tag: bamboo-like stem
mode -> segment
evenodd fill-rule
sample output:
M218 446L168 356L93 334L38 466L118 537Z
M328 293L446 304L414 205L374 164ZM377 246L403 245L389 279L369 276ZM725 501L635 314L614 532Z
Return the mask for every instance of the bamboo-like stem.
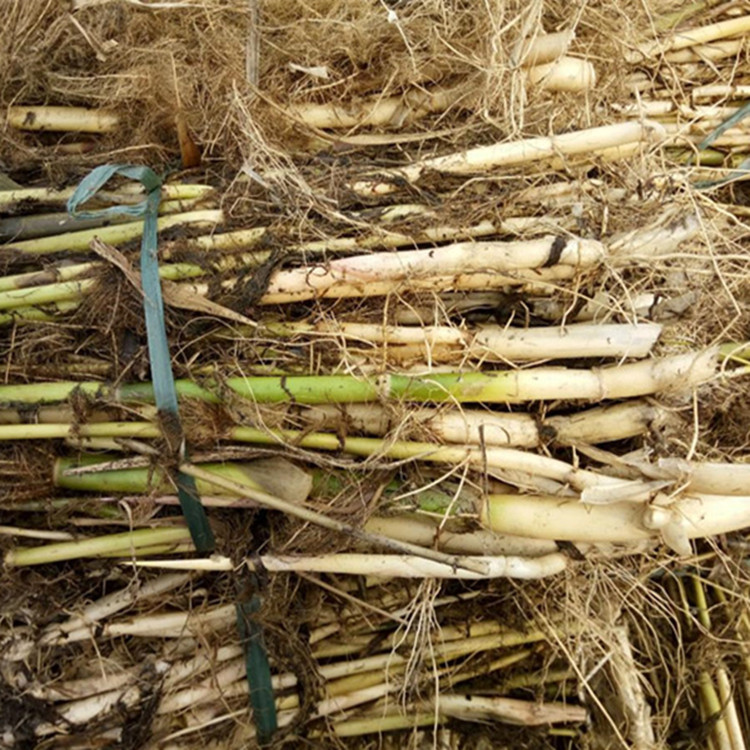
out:
M701 703L705 711L707 720L714 720L712 734L718 750L734 750L733 745L730 739L722 705L710 674L706 671L700 671L698 679Z
M398 96L379 96L344 104L322 104L306 103L289 105L286 110L288 115L310 127L321 129L354 129L362 127L400 128L432 113L443 112L457 104L467 107L475 107L476 101L471 81L464 80L460 84L449 87L435 87L428 89L411 89ZM592 63L578 58L556 55L549 57L552 51L549 47L545 50L530 48L523 63L531 59L542 61L529 68L526 75L530 83L548 91L581 91L592 87L595 82L595 73ZM547 35L544 39L553 38L563 40L564 35Z
M629 398L663 392L683 392L712 378L716 372L718 349L711 349L610 367L579 370L556 367L542 367L525 370L459 373L437 373L424 377L387 374L375 379L360 378L349 375L228 378L222 385L241 397L260 403L332 404L339 403L359 403L391 399L413 402L493 403L516 404L536 400L566 400L591 401ZM64 381L0 386L0 406L26 404L50 404L64 401L74 395L86 396L104 403L153 403L153 389L150 383L135 383L115 387L96 381ZM220 403L222 390L216 382L197 383L180 379L175 382L180 397L198 399L212 403Z
M328 323L312 324L291 322L267 325L269 332L275 336L287 336L319 334L329 334L347 340L389 345L420 344L428 352L435 346L459 347L463 356L475 357L491 361L529 361L554 358L609 357L646 357L662 331L660 325L648 323L634 325L602 324L595 325L575 324L563 327L523 329L486 325L473 330L446 326L390 326L354 323Z
M49 322L54 320L57 315L72 312L80 306L81 302L79 299L74 301L54 303L42 309L37 307L17 307L6 313L0 313L0 326L19 324L29 324L39 322Z
M720 702L724 712L724 719L732 750L746 750L746 746L733 691L731 682L725 666L717 667L716 674L717 686Z
M675 126L681 124L692 129L702 128L704 123L717 125L739 112L740 106L736 104L720 104L700 105L695 103L689 104L663 100L647 100L637 103L624 105L618 109L621 113L633 116L647 116L660 119L668 135L674 131ZM702 87L697 87L690 93L709 91L713 90ZM718 90L723 93L731 90L727 86ZM740 121L734 127L742 127L744 122Z
M0 277L0 292L62 282L88 275L101 268L102 263L92 262L47 268L41 271L35 271Z
M746 15L675 33L668 39L664 41L657 41L642 45L637 49L625 54L627 62L640 62L645 58L676 51L730 37L746 34L750 29L750 16Z
M718 40L705 44L696 45L676 51L670 52L665 55L665 61L675 64L701 62L714 62L736 56L742 49L745 42L744 38L737 39L726 39Z
M102 638L128 636L151 637L158 634L167 637L180 637L184 635L185 631L196 632L208 627L215 630L228 626L236 620L236 609L234 604L227 604L202 611L184 612L171 612L131 618L127 620L104 624L102 631Z
M435 546L444 551L455 554L536 557L550 554L557 551L557 544L550 540L539 540L498 534L482 530L463 533L455 533L448 530L441 530L437 521L414 515L399 515L397 516L371 516L364 525L365 530L393 538L426 546Z
M656 538L673 526L688 539L708 537L741 529L750 525L750 496L722 496L691 492L682 496L667 508L660 508L656 517L651 507L635 502L617 502L607 505L586 505L577 500L562 500L558 497L519 495L490 495L482 507L481 518L483 525L497 532L543 539L578 541L623 543Z
M96 272L106 267L103 263L96 261L49 268L42 271L35 271L0 277L0 292L25 289L31 296L32 301L36 299L35 294L39 294L42 289L56 289L61 283L84 277L93 276ZM207 269L196 264L184 263L162 264L159 268L159 276L163 279L176 281L198 277L208 273ZM251 264L255 257L245 256L242 258ZM80 293L84 294L90 290L86 286ZM219 269L220 264L212 265L215 269Z
M565 56L552 62L535 66L528 70L527 77L530 84L543 90L553 92L582 92L593 88L596 83L596 72L592 63L580 58Z
M341 553L315 556L264 555L256 562L248 558L244 563L253 571L261 567L271 572L312 572L348 575L366 575L389 578L446 578L468 580L480 580L503 577L522 579L535 579L557 574L566 568L568 557L558 552L535 558L479 556L475 557L461 556L455 558L456 568L451 569L440 563L420 557L401 555L382 555L355 553ZM145 560L135 561L137 566L169 569L213 571L228 571L234 569L235 563L229 558L215 556L210 559L149 561ZM476 573L466 567L480 564L486 566L486 573Z
M140 548L161 544L172 545L189 541L190 535L186 527L159 527L109 535L92 539L87 539L29 548L18 548L10 550L5 554L4 561L6 566L23 566L44 564L85 557L94 557L106 553L112 553L126 557L138 553Z
M728 463L688 461L676 458L661 458L656 462L660 473L683 483L688 483L691 489L702 493L718 495L747 495L750 487L750 463Z
M135 507L139 505L156 505L175 506L179 505L178 495L172 494L151 496L140 493L132 495L109 495L87 498L86 510L92 515L101 518L103 524L125 523L122 513L114 506L120 503ZM76 499L69 497L55 497L46 499L21 502L15 502L11 505L0 506L2 510L11 510L15 512L48 512L53 509L68 509L76 505ZM201 502L206 507L229 508L258 508L257 503L227 496L218 496L201 494ZM74 519L70 522L80 526L93 524L91 519ZM126 521L133 526L138 525L138 520ZM82 447L89 448L88 442ZM147 525L149 521L144 521L142 525Z
M172 542L160 544L148 545L139 548L128 556L121 550L115 549L105 550L95 557L100 558L119 558L121 562L125 556L129 560L133 559L137 556L143 556L147 557L165 555L188 555L194 553L195 549L191 540L186 538L185 542ZM89 557L85 554L78 557Z
M288 431L267 431L246 427L236 427L226 435L236 441L269 444L291 442L299 447L323 450L340 450L361 456L381 455L388 458L459 464L466 462L489 469L549 478L578 489L602 487L607 492L627 492L629 496L637 496L648 491L649 485L626 481L574 468L564 462L512 449L491 447L484 448L460 445L448 447L433 443L400 441L388 442L379 439L350 437L343 440L335 434ZM54 482L60 487L83 491L135 493L152 491L163 492L170 486L161 470L146 468L114 468L105 461L100 467L90 460L79 466L69 459L57 459L54 471ZM6 439L77 436L85 433L106 434L116 427L115 434L142 437L156 437L159 433L157 426L150 423L96 423L75 428L67 424L4 425ZM214 474L243 484L248 488L258 489L268 477L262 470L259 474L252 464L227 464L206 465ZM201 494L221 494L221 484L198 482Z
M568 416L551 416L542 421L542 428L550 428L555 431L555 442L568 445L583 444L593 444L620 440L646 433L653 427L666 424L673 419L672 413L650 402L642 400L631 400L625 402L576 412Z
M484 219L476 224L465 227L439 224L422 228L408 234L382 229L374 233L351 237L344 237L310 241L290 246L289 251L303 255L314 253L359 251L363 249L396 248L431 242L435 243L482 237L497 234L526 235L530 233L539 234L552 231L572 230L574 226L563 217L541 216L514 216L498 220ZM422 206L422 214L434 213ZM215 235L222 238L227 235Z
M592 151L564 156L557 155L547 159L546 164L550 170L561 171L578 166L597 164L626 160L642 151L645 144L641 141L634 141ZM659 134L660 140L664 138L663 129L660 124Z
M190 250L194 249L199 250L230 252L235 252L242 249L251 249L262 243L268 232L268 228L264 226L221 233L212 233L191 238L181 239L179 246ZM171 242L166 242L163 254L165 258L170 257Z
M276 272L259 303L265 305L287 303L320 298L364 297L388 294L403 289L437 290L470 288L493 288L573 277L579 269L598 264L604 257L604 247L595 240L568 239L562 244L553 236L536 240L509 242L482 242L458 243L433 249L382 253L341 258L324 265L312 265ZM74 300L94 289L95 279L86 279L0 292L0 309ZM113 244L141 235L142 221L67 235L86 235L84 243L76 249L84 249L95 236L102 240L105 232L120 232ZM208 285L185 286L188 291L203 296L208 293ZM66 248L55 245L41 251L52 252ZM176 220L180 217L163 217L160 221ZM131 238L122 233L130 226ZM193 212L204 216L213 212ZM25 243L17 243L13 248L18 249ZM59 242L58 236L47 239Z
M424 547L436 547L443 552L456 555L484 555L526 557L537 557L557 551L557 545L551 541L499 535L482 529L464 532L440 529L437 521L423 515L397 515L393 516L371 516L363 527L366 532L384 536L399 541L412 543ZM143 502L149 504L177 506L179 502L177 495L115 495L92 498L91 502L99 504L101 510L88 510L102 517L102 523L110 523L122 519L122 514L110 505L117 503L125 503L133 505ZM46 512L54 508L65 508L71 506L73 499L66 497L20 503L15 502L7 509L16 512ZM229 508L258 508L258 503L249 499L201 494L201 502L206 507ZM135 521L126 522L135 525Z
M705 140L706 136L722 123L722 118L707 118L694 122L678 122L666 123L664 127L667 134L667 142L672 141L679 144L692 143L699 145ZM748 124L743 122L733 127L723 131L721 135L711 141L711 146L718 147L731 142L736 142L741 144L748 134Z
M238 646L221 647L211 658L205 655L169 665L164 676L165 691L209 669L215 670L212 676L199 684L165 696L160 703L157 713L164 714L178 711L201 702L243 694L248 689L242 682L245 677L245 661ZM326 693L331 697L382 682L384 669L391 677L405 670L408 660L394 654L386 647L385 653L356 660L345 660L319 666L320 676L327 681ZM110 638L124 633L149 637L152 632L169 637L186 630L195 630L210 624L217 630L231 624L231 607L219 607L199 613L182 613L167 619L160 615L150 615L113 627L106 623L103 630ZM133 669L102 677L87 678L31 688L32 694L39 699L55 701L79 700L113 690L127 688L138 680L138 674ZM507 667L529 656L532 652L527 649L512 652L476 668L455 673L453 667L444 667L440 671L451 685L476 676ZM503 647L537 641L543 636L537 632L523 633L496 628L495 634L489 632L480 638L469 633L473 653L498 647L498 637L485 637L500 634L500 642ZM466 633L452 632L450 628L440 635L442 644L437 655L443 661L449 661L467 652ZM282 690L298 685L294 674L285 673L272 676L275 690ZM172 575L158 579L158 585L147 584L137 593L155 595ZM85 627L80 631L65 630L77 640L87 631ZM101 620L101 613L92 610L97 620ZM100 600L102 605L112 596Z
M143 698L140 687L135 685L123 690L115 690L89 698L77 701L73 701L58 707L58 713L62 721L69 725L75 726L85 725L95 720L97 716L105 715L118 706L126 710L135 708ZM57 733L55 729L42 724L35 728L38 735Z
M105 624L101 631L102 638L124 636L181 638L186 631L195 632L209 625L218 630L231 626L236 618L234 604L215 606L201 611L183 612L165 612L142 615L125 620ZM505 648L541 642L548 638L547 634L538 630L518 631L490 622L475 624L468 633L460 628L443 628L440 632L440 642L435 645L435 658L446 662L480 652L500 648ZM404 664L409 658L394 651L393 644L402 642L402 637L391 633L382 645L384 652L362 658L331 663L321 667L325 679L335 679L348 675L359 674ZM225 672L225 679L232 681L242 679L246 673L244 659L237 658L232 667ZM332 656L331 649L323 642L313 646L313 656L318 659L326 659ZM567 636L579 633L583 625L567 624L559 628L559 635ZM371 634L366 634L364 640L365 646L371 642ZM405 644L411 645L413 639L406 639ZM350 650L343 655L354 653Z
M502 691L509 691L520 688L535 687L566 681L576 678L577 674L573 668L550 670L545 670L533 673L524 673L512 676L502 682Z
M326 698L318 704L314 717L320 717L378 698L399 689L399 685L393 678L404 672L407 666L406 660L398 659L383 662L376 656L375 661L382 662L378 670L364 671L373 658L351 662L353 667L345 677L340 676L341 668L346 662L320 665L317 670L321 677L326 680L325 689ZM189 688L165 698L160 703L158 714L164 714L175 712L197 704L244 695L247 689L243 682L245 675L245 659L239 659L195 688ZM506 667L527 657L531 652L527 650L506 655L479 669L453 672L446 668L439 670L439 674L447 674L449 684L454 685L480 674L486 674ZM272 684L276 690L296 686L297 680L294 675L285 674L272 676ZM277 699L277 709L282 710L299 707L299 695L291 695ZM388 679L384 681L384 672Z
M111 469L108 462L97 459L87 459L81 462L71 459L60 458L54 464L53 481L57 487L83 492L90 491L124 493L170 492L173 488L165 472L160 467L146 466ZM305 472L282 458L245 463L210 463L202 464L203 469L215 477L220 477L248 490L277 492L283 500L302 503L306 500L312 486L312 478ZM225 495L221 487L200 478L196 483L197 492L202 495ZM283 472L284 479L279 482L279 476Z
M331 730L338 738L355 737L367 734L374 734L381 735L388 732L431 726L442 723L440 717L436 715L434 710L419 709L415 706L408 706L403 709L404 713L390 713L386 714L382 711L375 715L344 719L333 723Z
M102 219L84 219L76 217L72 217L65 213L51 213L49 214L35 214L4 219L0 219L0 241L19 241L59 234L69 231L90 229L100 227L106 224L120 224L129 220L123 217L115 217L106 221Z
M743 669L739 676L740 684L739 698L736 682L735 681L734 701L739 699L747 707L750 696L750 683L747 678L750 673L750 655L747 644L750 639L750 622L747 611L744 607L737 618L735 630L739 644ZM732 695L731 685L727 685L723 677L717 675L719 679L719 689L723 706L728 704L728 697ZM727 597L721 586L712 586L714 594L719 602L726 607L727 603ZM736 726L734 716L730 720L730 729L733 733L733 740L738 748L742 750L746 747L743 738L741 742L736 742ZM736 715L736 706L732 705ZM740 733L740 737L747 736ZM703 581L708 585L709 581ZM726 674L724 669L720 670Z
M517 45L511 56L514 65L520 65L524 67L531 67L548 63L558 59L566 53L570 44L575 37L574 29L567 29L562 31L548 34L540 33L528 39Z
M8 110L7 120L10 126L22 130L39 131L102 133L108 133L118 129L120 120L118 115L110 111L102 109L90 109L81 107L37 106L10 106Z
M496 648L504 648L528 645L548 640L549 635L540 630L519 631L493 621L475 622L463 629L455 626L442 627L439 632L439 639L435 646L435 656L441 661L447 662L466 655ZM381 653L348 662L344 661L326 667L326 676L330 678L347 674L356 674L378 669L386 669L391 665L401 665L407 661L401 654L394 660L397 646L413 646L418 640L413 633L405 635L396 632L388 635L381 644ZM555 629L558 637L568 637L579 633L582 627L580 623L562 623ZM313 650L316 658L327 658L331 651L323 644L318 644ZM366 646L370 643L368 635L362 643Z
M432 113L443 112L457 104L466 107L476 107L476 97L473 93L474 87L470 80L464 80L460 84L449 87L433 87L429 89L411 89L398 96L379 96L344 104L322 104L306 103L287 106L287 113L294 119L314 128L323 129L353 129L363 127L400 128ZM527 71L528 81L548 91L580 91L592 87L595 81L594 67L588 61L571 57L550 56L553 50L549 46L545 51L540 48L529 50L524 61L537 59L541 61ZM564 35L546 35L551 39L562 38Z
M79 425L63 423L0 424L0 441L9 441L93 437L134 438L156 438L161 436L161 431L157 424L140 422L99 422Z
M224 663L234 660L244 660L243 647L239 644L230 644L223 646L219 646L209 653L204 652L189 656L185 659L172 663L170 668L164 677L164 685L165 699L179 685L194 680L201 674L207 671L212 671ZM295 677L293 683L282 675L271 678L275 681L274 687L290 687L297 683Z
M441 714L466 721L481 721L492 720L528 726L536 726L563 722L572 723L583 723L588 719L588 713L584 707L568 705L561 703L537 703L502 697L490 697L474 695L441 694L436 701L436 707Z
M413 288L471 288L471 274L477 274L482 283L487 283L493 273L501 275L533 268L537 277L552 266L583 268L597 264L605 257L602 243L590 240L568 239L562 244L552 236L536 240L509 242L477 242L457 243L428 250L418 250L358 256L337 259L324 266L311 266L279 272L274 275L262 300L262 304L274 304L326 297L369 296L388 293L400 285ZM437 286L428 280L437 276L445 280ZM452 282L447 279L459 276ZM530 281L528 274L523 281Z
M588 452L591 457L610 465L613 473L623 476L643 475L655 480L664 480L671 484L697 492L714 495L745 495L750 485L750 463L733 463L689 461L677 458L661 458L654 462L638 459L619 458L604 452L581 447L584 452Z
M82 252L88 250L91 241L95 238L113 245L121 245L142 236L144 221L132 221L94 229L75 231L63 234L9 243L0 248L2 252L26 253L32 255L38 255L62 252ZM180 225L206 226L220 224L224 219L222 210L205 209L163 216L156 221L159 232Z
M335 722L332 729L338 737L349 737L407 729L443 723L449 718L456 718L465 721L483 721L492 720L531 726L560 722L583 723L588 718L585 708L557 703L541 704L507 698L490 698L483 696L442 693L435 700L435 706L425 703L395 708L386 713L381 712L369 716Z
M0 292L0 310L9 310L53 303L59 303L74 302L93 291L97 285L97 280L93 278L67 281L51 284L11 290Z
M124 671L95 677L83 678L76 680L68 680L54 685L36 685L30 688L29 692L37 699L52 702L59 702L83 699L106 692L127 687L137 681L137 669L131 668Z
M695 87L691 93L693 102L697 102L716 99L723 100L729 99L734 100L740 100L750 98L750 85L744 84L710 84L708 85Z
M648 432L652 424L667 422L670 414L643 400L630 400L622 403L580 411L568 416L552 416L540 420L528 414L516 413L511 414L465 409L460 411L423 408L410 408L405 420L398 411L379 404L318 405L302 411L300 416L317 430L337 429L343 419L349 430L377 436L387 435L396 423L401 423L405 428L428 432L438 442L515 447L534 447L549 440L564 444L593 444L624 439Z
M549 635L541 630L518 631L494 620L483 620L464 626L445 626L440 629L440 653L447 659L456 658L472 652L471 648L487 648L515 646L539 642L547 639ZM412 646L418 642L418 636L413 633L402 634L392 633L382 641L380 648L386 652L380 657L386 661L389 655L399 646ZM554 626L559 637L574 635L582 631L583 623L562 621ZM314 648L314 655L319 658L326 658L330 653L331 644L321 643ZM369 636L365 635L360 642L365 648L369 643ZM348 655L354 651L345 651ZM352 635L352 642L357 638Z
M580 307L571 308L571 301L547 296L524 300L524 305L532 316L553 323L606 322L621 313L639 320L659 320L677 316L694 305L697 298L695 294L689 292L676 298L662 297L652 294L635 294L624 301L604 292L597 292ZM474 294L465 293L459 297L455 295L446 296L442 301L447 314L470 312L478 309L492 310L503 303L503 292L478 292ZM415 303L406 308L400 308L394 311L394 323L412 327L416 325L429 326L435 321L435 306L425 303Z
M725 669L720 661L715 673L718 694L714 684L714 680L709 672L705 670L699 674L699 680L701 704L709 718L715 718L713 735L717 745L728 750L741 750L744 744L735 705L731 697L731 686ZM712 629L710 606L703 578L699 575L691 575L690 580L692 585L698 619L705 630L710 633Z
M407 166L383 171L375 178L354 183L351 188L359 194L371 196L389 194L398 189L399 180L414 184L428 171L460 175L483 171L500 166L513 166L560 156L569 156L616 147L635 142L646 143L661 136L661 127L654 123L625 122L551 137L533 138L516 142L495 144L471 149L461 152L417 161Z
M0 536L4 535L25 538L52 540L68 540L73 538L72 534L68 532L37 529L28 529L14 526L0 525Z
M713 149L701 149L696 152L695 149L681 148L674 148L665 150L665 156L675 162L686 165L693 164L702 167L720 167L724 166L727 160L727 156L724 152ZM733 160L734 159L730 159L730 164Z
M618 266L640 265L652 258L663 256L676 251L681 245L699 234L701 227L700 217L693 211L688 213L678 210L677 212L665 211L653 224L627 232L612 239L609 243L608 248L613 263Z

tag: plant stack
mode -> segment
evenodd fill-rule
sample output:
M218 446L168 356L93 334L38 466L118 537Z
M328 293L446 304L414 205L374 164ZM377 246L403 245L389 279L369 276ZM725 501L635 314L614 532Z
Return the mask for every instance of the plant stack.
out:
M491 2L481 9L441 0L398 2L135 3L77 0L65 15L38 2L44 30L19 1L13 4L12 38L28 37L28 76L8 65L3 83L8 122L0 155L11 179L0 193L0 343L4 376L0 389L0 511L6 592L0 614L0 728L10 747L235 748L258 743L234 601L249 590L271 667L279 742L402 746L664 747L700 731L717 750L744 750L748 703L746 530L750 525L750 477L746 438L750 327L745 212L745 38L750 22L734 5L655 3L624 20L617 3L574 10L548 3ZM180 406L181 432L155 407L139 266L142 220L81 218L65 210L78 182L93 165L128 160L172 169L162 187L157 233L166 325ZM176 471L193 478L217 540L216 555L197 555L178 505ZM114 180L84 208L131 207L145 197L132 182ZM73 34L79 43L67 58L57 48Z

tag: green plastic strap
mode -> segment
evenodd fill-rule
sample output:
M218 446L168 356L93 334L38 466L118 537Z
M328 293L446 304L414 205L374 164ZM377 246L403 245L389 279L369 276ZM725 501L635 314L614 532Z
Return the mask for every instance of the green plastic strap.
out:
M148 167L119 165L103 165L95 169L83 179L67 203L70 216L89 219L124 215L144 219L140 262L148 347L155 400L158 409L169 421L169 425L182 442L182 431L179 419L177 394L173 376L166 332L157 253L157 225L158 209L161 197L161 179ZM216 544L204 509L200 501L193 478L178 472L177 483L179 501L195 547L201 553L211 553ZM132 206L116 206L94 211L78 211L78 206L88 201L116 174L141 182L146 192L145 200ZM181 442L181 458L185 458L185 445Z
M141 272L149 355L151 365L154 399L160 412L168 416L172 426L182 439L182 430L179 420L177 393L173 376L166 332L157 253L157 219L160 200L161 179L150 169L145 167L118 165L104 165L93 170L80 184L68 202L67 208L72 217L95 218L126 215L137 218L144 217L144 228L141 246ZM277 727L277 721L269 661L263 640L261 627L254 617L260 607L260 597L254 593L249 599L243 597L236 605L237 623L245 652L249 690L258 739L261 744L269 742ZM178 471L177 480L179 501L195 547L201 553L213 552L215 543L205 512L198 495L193 478ZM147 198L140 203L130 206L117 206L90 212L77 212L78 206L89 200L114 176L118 174L143 183ZM187 459L187 451L183 441L181 448L183 457ZM257 579L253 576L252 582L257 588Z
M261 627L254 617L260 608L260 597L256 593L248 600L236 603L237 622L245 653L246 670L254 721L256 727L258 743L262 745L270 742L277 728L277 719L274 696L271 679L271 672ZM257 579L252 582L257 584Z
M746 103L718 126L696 147L699 152L707 148L726 131L750 115L750 103ZM727 176L718 180L706 181L702 181L695 183L694 187L699 190L703 190L718 187L743 177L747 177L750 166L750 159L746 159L734 170ZM691 159L688 164L693 160Z

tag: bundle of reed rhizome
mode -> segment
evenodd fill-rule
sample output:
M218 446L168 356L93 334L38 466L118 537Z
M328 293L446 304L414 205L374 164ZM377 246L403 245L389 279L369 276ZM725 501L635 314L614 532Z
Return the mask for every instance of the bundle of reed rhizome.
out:
M746 248L747 35L750 19L741 3L584 3L433 0L193 1L8 2L0 38L0 94L6 115L0 148L0 365L0 518L4 559L0 616L0 745L10 747L237 748L257 745L259 725L247 644L267 654L277 727L269 742L309 746L612 748L704 747L741 750L750 727L746 534L750 521L747 372L750 365L750 254ZM104 163L142 163L164 175L158 221L158 257L181 431L155 406L140 271L141 217L72 218L66 207L82 177ZM177 472L194 480L216 539L215 555L197 554L178 504ZM83 208L131 207L144 199L138 184L116 177Z

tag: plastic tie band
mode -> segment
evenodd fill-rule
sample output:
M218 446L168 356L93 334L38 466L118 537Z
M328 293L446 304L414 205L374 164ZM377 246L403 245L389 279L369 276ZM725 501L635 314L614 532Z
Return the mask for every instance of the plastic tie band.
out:
M158 261L157 221L162 182L159 176L148 167L127 165L104 165L96 168L83 179L67 203L70 216L91 219L124 216L144 219L140 261L141 279L149 358L156 405L169 438L179 441L179 461L187 460L187 452L180 420L177 393L172 370L166 331ZM249 690L258 739L261 744L269 742L277 727L277 721L270 669L260 626L254 617L260 606L260 597L255 593L248 598L237 601L236 608L238 628L245 652ZM196 550L203 555L214 552L215 541L203 506L199 498L194 478L177 470L175 477L180 505ZM92 211L78 211L78 207L91 199L116 174L140 182L145 190L146 198L135 205L120 205Z

